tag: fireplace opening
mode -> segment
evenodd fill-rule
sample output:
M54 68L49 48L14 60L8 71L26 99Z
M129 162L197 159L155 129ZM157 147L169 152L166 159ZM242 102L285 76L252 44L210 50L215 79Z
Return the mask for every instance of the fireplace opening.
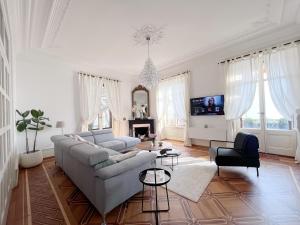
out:
M149 127L138 127L134 128L134 133L135 137L141 138L142 137L149 137Z

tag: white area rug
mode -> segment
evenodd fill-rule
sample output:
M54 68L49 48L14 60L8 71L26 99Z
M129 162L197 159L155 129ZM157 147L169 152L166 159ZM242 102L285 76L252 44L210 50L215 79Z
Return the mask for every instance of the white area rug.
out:
M157 160L157 166L162 167L168 170L171 174L171 180L168 184L168 189L192 201L197 202L206 188L209 183L216 173L217 167L214 162L198 159L200 158L186 157L179 157L179 164L176 166L174 166L174 170L172 172L168 167L160 166L160 159ZM162 164L166 164L170 162L169 159L164 159Z

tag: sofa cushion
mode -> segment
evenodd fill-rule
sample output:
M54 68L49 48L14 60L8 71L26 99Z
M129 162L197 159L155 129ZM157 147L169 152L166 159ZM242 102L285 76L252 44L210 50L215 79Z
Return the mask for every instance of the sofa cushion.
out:
M112 149L101 147L103 146L97 146L100 148L105 151L110 155L108 156L118 155L122 154L121 153Z
M126 146L124 142L119 140L112 140L110 141L102 142L97 145L99 145L105 148L107 148L112 149L117 151L122 150L126 148Z
M99 148L96 148L88 144L84 143L83 143L79 145L75 145L71 147L69 153L76 159L81 162L85 165L93 166L101 162L105 161L109 158L109 154L105 151Z
M117 155L110 156L109 159L110 159L116 162L120 162L122 161L133 157L136 156L139 151L135 150L136 151L130 151L126 153Z
M95 143L94 137L92 133L93 132L83 132L75 134L77 135L88 141L92 143Z
M112 165L116 163L116 161L111 159L108 159L108 160L101 162L95 165L94 168L96 170L101 169L108 166Z
M77 141L81 141L82 142L90 145L96 148L99 148L99 146L95 144L94 143L89 141L78 135L74 135L74 137Z
M126 136L120 136L122 137L117 137L114 139L119 140L125 142L126 146L126 148L129 148L134 146L140 143L141 142L139 138L137 138Z
M92 131L93 137L94 135L95 144L99 145L100 143L113 140L114 138L113 133L112 135L112 130L110 129L104 129L102 130Z

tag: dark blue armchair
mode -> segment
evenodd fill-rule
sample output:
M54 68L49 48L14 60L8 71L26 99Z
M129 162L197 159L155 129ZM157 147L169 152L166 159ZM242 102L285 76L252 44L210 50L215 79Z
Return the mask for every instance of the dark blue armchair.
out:
M234 142L214 140L210 140L210 149L209 147L210 158L215 160L218 167L218 176L219 174L219 166L230 166L251 167L255 167L257 171L257 176L259 176L258 168L260 167L259 154L258 150L259 148L259 143L257 138L255 135L239 132L236 137ZM218 142L233 143L233 148L225 147L212 147L212 142Z

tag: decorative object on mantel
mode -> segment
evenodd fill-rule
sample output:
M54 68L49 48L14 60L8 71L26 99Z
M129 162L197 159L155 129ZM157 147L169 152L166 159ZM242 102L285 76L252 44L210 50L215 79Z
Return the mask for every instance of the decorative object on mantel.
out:
M162 37L163 35L162 27L158 28L153 25L149 24L145 25L136 31L133 37L136 44L143 45L147 45L148 49L148 58L146 59L144 67L142 71L139 76L140 83L144 86L150 89L154 87L158 84L159 80L159 74L153 63L152 58L151 60L149 51L150 45L157 44Z
M49 118L45 117L43 111L39 110L32 109L31 111L26 111L23 113L17 110L16 111L21 118L22 116L22 119L21 119L16 122L16 126L18 131L21 132L25 131L26 137L25 135L26 141L26 153L24 153L20 154L20 163L21 167L26 168L28 168L36 166L42 163L43 159L42 151L36 149L37 136L38 132L44 130L45 127L53 127L45 121L49 121ZM33 131L35 132L34 136L33 149L31 152L29 149L28 141L28 137L27 135L28 129ZM29 116L29 112L31 114L32 118L27 119L28 115Z
M149 107L149 92L146 88L141 85L140 85L133 89L132 94L132 113L133 119L146 119L150 116Z

